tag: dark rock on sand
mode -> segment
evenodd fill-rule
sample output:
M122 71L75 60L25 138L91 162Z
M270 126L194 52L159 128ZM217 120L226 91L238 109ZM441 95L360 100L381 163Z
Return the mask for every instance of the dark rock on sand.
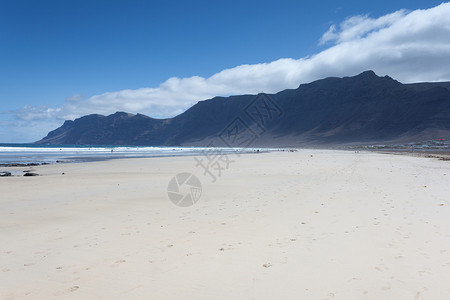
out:
M50 163L46 163L44 162L42 163L12 163L0 164L0 167L30 167L43 165L47 165Z
M9 172L0 172L0 177L7 177L11 176L11 173Z
M27 172L29 173L26 173L22 176L39 176L39 174L35 173Z

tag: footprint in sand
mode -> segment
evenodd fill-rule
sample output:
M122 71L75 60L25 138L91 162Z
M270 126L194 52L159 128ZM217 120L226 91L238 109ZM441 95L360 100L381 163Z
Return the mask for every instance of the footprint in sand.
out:
M265 268L268 268L272 266L270 263L268 263L261 265Z
M79 289L79 286L74 286L70 288L69 291L72 292L73 292Z
M377 266L376 265L375 269L381 272L388 271L389 271L389 268L382 264Z
M120 260L118 261L114 262L116 263L123 263L127 261L125 260Z

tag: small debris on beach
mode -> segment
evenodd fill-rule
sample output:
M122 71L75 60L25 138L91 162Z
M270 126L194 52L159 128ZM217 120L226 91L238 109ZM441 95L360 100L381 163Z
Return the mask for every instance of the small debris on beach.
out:
M32 176L39 176L39 174L35 173L28 172L23 175L24 176L29 176L27 177Z
M8 177L12 176L10 172L0 172L0 177Z

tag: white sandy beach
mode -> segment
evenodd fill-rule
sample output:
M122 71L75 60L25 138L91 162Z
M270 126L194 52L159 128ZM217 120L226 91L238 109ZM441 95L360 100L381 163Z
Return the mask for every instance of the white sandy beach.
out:
M300 150L296 152L281 152L232 156L234 161L213 184L196 165L193 157L126 159L78 164L63 164L34 167L39 177L0 177L0 299L450 299L450 162L434 159L373 153L315 150ZM168 199L167 186L172 176L182 172L192 172L201 180L203 191L200 200L194 206L182 208L175 205Z

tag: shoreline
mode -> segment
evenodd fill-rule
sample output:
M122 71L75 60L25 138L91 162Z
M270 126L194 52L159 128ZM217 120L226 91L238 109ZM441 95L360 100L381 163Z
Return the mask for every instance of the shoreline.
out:
M361 152L369 152L396 155L406 155L415 157L436 158L445 161L450 160L450 150L428 149L407 149L401 148L377 149L355 148L351 147L345 148L302 148L288 147L286 148L251 148L251 151L239 153L242 154L269 153L274 152L289 152L306 151L310 150L313 151L317 150L322 151L338 151ZM175 155L167 154L160 154L149 156L139 156L127 155L103 157L99 156L98 157L86 156L64 157L52 162L42 162L20 163L15 162L7 163L0 163L0 168L12 168L16 167L21 168L33 167L58 164L85 163L114 160L119 159L133 159L158 158L162 158L202 156L205 151L201 151L199 152Z
M15 157L19 157L24 160L22 152L18 152L10 157L9 161L2 160L0 155L0 167L34 167L44 165L76 163L84 163L100 161L106 161L118 159L135 158L171 157L188 156L200 156L206 153L213 152L230 154L237 153L243 154L252 153L266 153L274 151L282 151L274 148L214 148L212 152L210 148L201 148L197 147L193 148L175 148L169 147L164 150L170 152L159 152L143 154L144 153L137 154L130 152L124 152L122 151L113 155L113 151L109 154L101 156L96 156L91 153L68 156L59 154L52 157L53 151L48 153L46 158L41 152L40 154L45 158L37 159L25 151L28 156L33 157L22 162ZM170 153L171 149L174 151L180 151L177 153Z
M194 146L188 147L168 147L146 146L114 145L50 145L28 144L0 144L0 167L6 168L13 167L32 167L50 164L104 161L115 159L130 158L163 157L190 156L201 155L206 152L211 152L211 149L227 152L239 151L249 153L257 152L286 151L297 151L302 149L323 150L366 151L370 151L395 154L400 153L411 155L429 157L433 157L444 160L450 159L450 142L442 140L438 141L431 140L419 142L399 144L383 144L335 146L303 147L258 147L234 148L198 147Z

